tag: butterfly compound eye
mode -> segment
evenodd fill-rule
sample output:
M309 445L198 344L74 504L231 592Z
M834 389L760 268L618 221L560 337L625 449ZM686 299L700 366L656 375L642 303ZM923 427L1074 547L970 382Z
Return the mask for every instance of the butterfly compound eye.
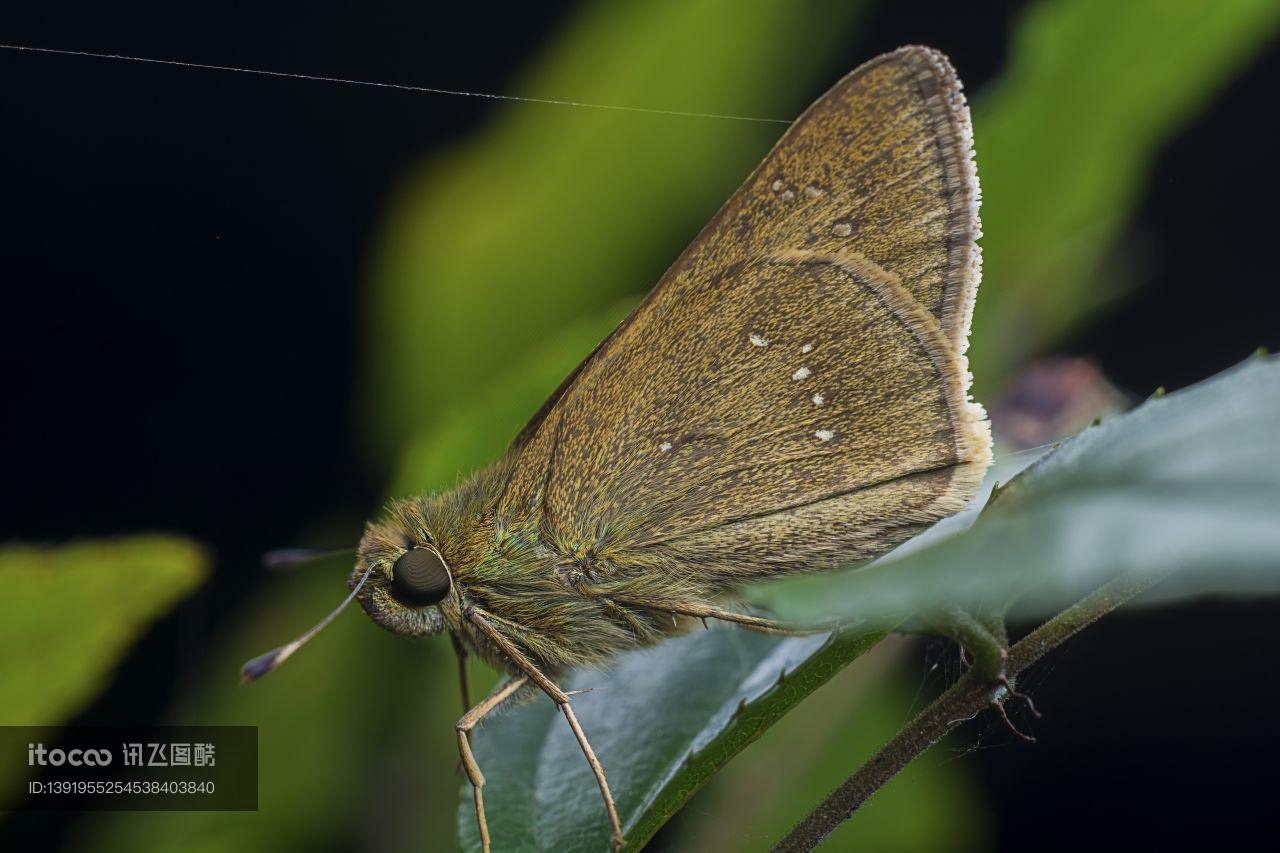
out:
M414 548L401 555L396 561L392 570L391 594L399 603L412 607L421 607L438 603L447 595L451 583L448 571L439 555L429 548Z

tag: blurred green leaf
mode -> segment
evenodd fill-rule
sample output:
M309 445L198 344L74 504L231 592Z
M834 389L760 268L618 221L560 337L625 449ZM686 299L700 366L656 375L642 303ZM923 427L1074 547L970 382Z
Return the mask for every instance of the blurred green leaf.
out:
M101 691L117 665L148 626L194 590L207 575L208 558L202 548L189 540L159 535L141 535L118 539L85 541L54 547L13 544L0 547L0 648L6 649L6 661L0 669L0 724L11 726L54 726L64 723ZM27 771L25 765L7 764L0 766L0 790L9 793L8 781Z
M464 145L436 156L407 181L391 209L373 270L369 312L370 398L366 418L384 460L434 421L442 409L492 381L512 360L576 317L611 305L619 295L647 291L675 256L673 248L692 237L779 135L782 125L521 104L502 106L489 126ZM745 4L731 0L627 0L587 5L581 10L533 69L514 81L516 94L605 104L784 118L796 112L821 60L844 35L861 2L770 0Z
M402 454L391 494L408 494L451 487L458 478L501 456L516 434L584 356L609 334L634 306L634 300L620 300L603 310L569 323L547 341L523 357L518 365L444 409L430 429L418 435Z
M1280 3L1270 0L1207 2L1200 0L1063 0L1033 4L1016 28L1008 67L997 84L974 100L974 120L978 167L983 191L984 279L974 318L971 358L979 392L996 388L1025 358L1063 335L1100 304L1116 297L1128 282L1107 264L1116 260L1118 241L1140 201L1160 148L1192 120L1227 81L1273 39L1280 24Z
M0 669L0 706L4 726L57 725L73 715L104 686L115 666L147 627L198 586L206 576L208 559L201 547L187 540L157 534L45 547L12 544L0 549L0 646L8 651L4 667Z
M1173 394L1150 399L1137 408L1073 437L1011 481L967 531L901 555L892 554L859 571L778 581L768 593L774 607L794 619L837 619L851 625L897 624L905 615L951 606L977 608L1018 599L1016 613L1026 617L1050 615L1119 573L1169 574L1159 587L1160 600L1194 595L1280 591L1280 407L1280 357L1256 357L1213 378Z

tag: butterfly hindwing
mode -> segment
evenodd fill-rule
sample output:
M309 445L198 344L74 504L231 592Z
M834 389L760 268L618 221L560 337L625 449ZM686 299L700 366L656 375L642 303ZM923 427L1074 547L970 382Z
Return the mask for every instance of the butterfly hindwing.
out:
M498 512L510 515L541 513L543 525L568 542L590 542L621 528L633 546L671 548L703 563L743 564L743 574L871 556L922 525L958 509L974 492L989 459L989 438L980 408L968 401L968 375L962 355L977 276L977 195L967 115L953 72L939 53L907 47L853 71L805 113L633 313L566 382L513 447L510 479Z

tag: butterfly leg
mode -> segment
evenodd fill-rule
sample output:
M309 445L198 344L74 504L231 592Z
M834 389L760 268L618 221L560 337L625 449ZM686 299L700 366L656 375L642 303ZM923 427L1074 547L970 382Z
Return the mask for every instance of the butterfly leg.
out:
M478 608L470 607L465 612L465 617L506 655L526 676L552 699L565 717L596 779L603 798L612 829L612 846L619 850L625 843L615 802L610 790L603 767L596 756L570 705L569 696L553 682L516 646L493 625ZM465 738L460 737L460 748Z
M478 704L468 710L456 725L459 751L464 769L472 786L479 833L483 851L487 853L490 849L490 841L485 813L482 790L485 783L484 777L472 752L470 740L472 730L485 716L519 691L529 681L526 677L520 676L509 679L503 683Z
M1029 696L1016 690L1006 671L1008 652L1008 641L1002 618L991 616L982 617L958 608L950 608L943 614L926 619L930 632L948 636L960 644L963 657L972 659L969 669L978 677L1003 688L1003 693L992 700L992 705L1008 729L1018 738L1027 742L1034 742L1034 738L1018 729L1010 719L1004 703L1011 698L1022 701L1033 716L1039 718L1041 714Z
M471 695L469 674L467 664L469 653L465 646L457 636L450 632L450 637L458 664L459 682L463 713L466 714L473 706ZM467 731L468 741L473 741L472 731ZM463 765L460 760L458 767L459 771L464 771Z
M458 664L460 691L464 714L471 709L472 705L469 675L467 665L467 661L469 654L465 646L457 636L451 633L450 637Z
M683 602L642 599L619 598L614 595L613 600L619 603L702 619L712 618L736 624L748 629L764 633L792 636L801 636L828 632L831 628L800 629L788 627L773 620L741 613L709 605Z

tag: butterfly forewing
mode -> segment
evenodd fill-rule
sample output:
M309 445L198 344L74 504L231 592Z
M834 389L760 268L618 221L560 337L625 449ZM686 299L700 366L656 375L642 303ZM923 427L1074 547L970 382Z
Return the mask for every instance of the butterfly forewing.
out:
M977 178L972 156L972 131L959 82L945 56L928 48L908 47L879 57L848 74L799 118L752 175L686 251L667 276L684 273L680 286L698 286L703 272L723 268L740 259L771 254L786 247L837 251L851 247L900 278L910 294L936 316L957 351L964 351L980 263Z
M989 458L989 441L980 408L968 402L963 350L977 274L976 179L972 171L967 113L946 59L921 47L887 55L855 71L811 107L663 278L658 287L574 375L513 446L512 473L499 512L511 515L541 513L545 527L572 544L621 535L634 547L668 546L704 564L749 562L757 573L806 562L821 565L868 556L964 503L975 489Z

